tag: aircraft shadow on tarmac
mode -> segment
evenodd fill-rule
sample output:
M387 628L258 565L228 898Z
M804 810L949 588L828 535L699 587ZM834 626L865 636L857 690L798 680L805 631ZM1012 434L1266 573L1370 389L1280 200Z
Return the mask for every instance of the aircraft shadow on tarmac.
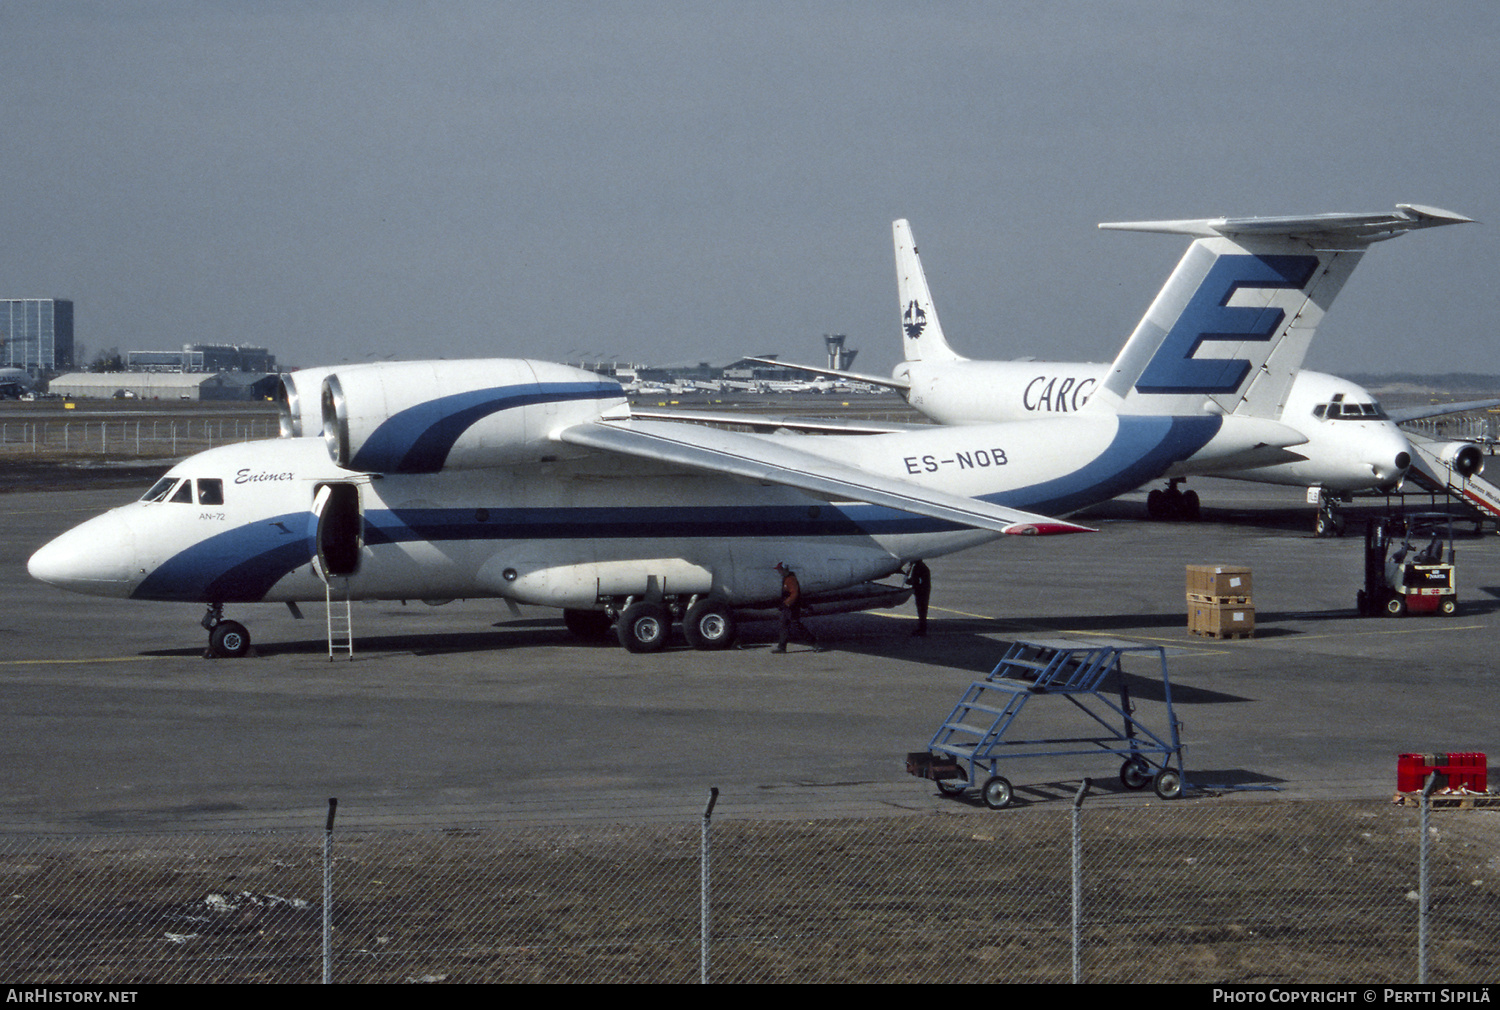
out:
M927 637L911 637L914 621L908 616L875 612L805 618L823 645L838 652L870 655L982 675L991 671L1011 641L1081 635L1080 642L1098 634L1130 640L1145 631L1180 633L1181 643L1167 643L1167 648L1233 647L1233 643L1186 635L1184 614L1119 614L1076 616L1016 616L991 620L930 616ZM494 654L545 647L562 647L621 652L621 659L649 669L651 654L627 657L611 635L597 642L579 639L566 630L559 617L502 619L485 631L399 632L356 636L355 649L357 653L402 653L418 657L460 654ZM1255 637L1263 639L1305 634L1301 629L1277 626L1278 622L1308 623L1358 620L1354 607L1324 611L1258 611ZM327 641L322 637L255 644L251 657L327 655ZM736 650L767 650L776 642L778 623L773 618L742 621ZM1483 587L1461 600L1458 616L1488 614L1500 610L1500 587ZM1173 687L1174 703L1206 704L1249 700L1185 687ZM1127 675L1133 697L1160 699L1160 686ZM201 648L145 650L141 655L180 658L205 655ZM788 662L810 646L793 641L787 658L777 657L776 662ZM690 651L675 631L669 651ZM1413 617L1412 621L1439 620L1443 618ZM1490 599L1475 599L1477 593L1485 593Z

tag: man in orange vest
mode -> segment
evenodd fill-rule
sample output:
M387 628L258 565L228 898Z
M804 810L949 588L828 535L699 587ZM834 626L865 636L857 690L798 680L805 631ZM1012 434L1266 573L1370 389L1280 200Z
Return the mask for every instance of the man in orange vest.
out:
M825 651L814 635L801 623L800 616L801 590L799 582L795 574L785 562L779 562L775 568L783 576L780 609L780 634L778 643L773 649L773 653L785 653L788 642L794 629L811 643L815 652Z

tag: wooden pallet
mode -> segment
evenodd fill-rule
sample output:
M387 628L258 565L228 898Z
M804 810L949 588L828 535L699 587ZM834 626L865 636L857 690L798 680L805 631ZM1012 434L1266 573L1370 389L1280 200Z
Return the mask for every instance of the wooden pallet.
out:
M1187 593L1187 602L1205 605L1234 606L1246 606L1251 605L1251 597L1247 595L1233 596L1211 596L1192 593Z
M1254 637L1254 629L1246 631L1224 631L1218 632L1207 629L1188 629L1191 635L1219 640L1249 639Z
M1483 794L1477 793L1435 793L1430 797L1433 808L1461 809L1500 808L1500 795L1492 793ZM1394 794L1392 804L1414 807L1421 807L1421 794L1416 792Z

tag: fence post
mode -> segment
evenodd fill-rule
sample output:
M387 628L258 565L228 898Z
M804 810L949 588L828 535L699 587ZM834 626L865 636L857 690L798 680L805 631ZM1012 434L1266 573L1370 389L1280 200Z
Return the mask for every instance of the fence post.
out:
M1071 821L1072 843L1072 983L1081 983L1082 876L1081 827L1081 807L1091 785L1090 778L1084 778L1073 800Z
M1430 906L1429 887L1429 860L1430 836L1429 823L1431 794L1437 784L1438 774L1434 772L1428 776L1421 794L1420 817L1419 874L1418 985L1425 985L1427 981Z
M710 965L710 829L711 816L719 793L718 787L711 787L709 799L702 817L700 841L700 984L708 984Z
M337 803L337 798L330 798L328 802L328 812L325 830L323 853L323 898L322 921L323 984L332 984L331 916L332 898L332 849L333 827Z

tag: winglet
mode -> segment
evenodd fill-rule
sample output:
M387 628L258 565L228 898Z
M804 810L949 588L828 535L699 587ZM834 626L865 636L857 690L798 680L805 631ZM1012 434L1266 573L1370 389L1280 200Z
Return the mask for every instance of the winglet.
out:
M1019 523L1006 527L1002 532L1009 535L1040 536L1059 535L1077 533L1097 533L1097 529L1069 523L1064 521L1053 520L1045 523Z

